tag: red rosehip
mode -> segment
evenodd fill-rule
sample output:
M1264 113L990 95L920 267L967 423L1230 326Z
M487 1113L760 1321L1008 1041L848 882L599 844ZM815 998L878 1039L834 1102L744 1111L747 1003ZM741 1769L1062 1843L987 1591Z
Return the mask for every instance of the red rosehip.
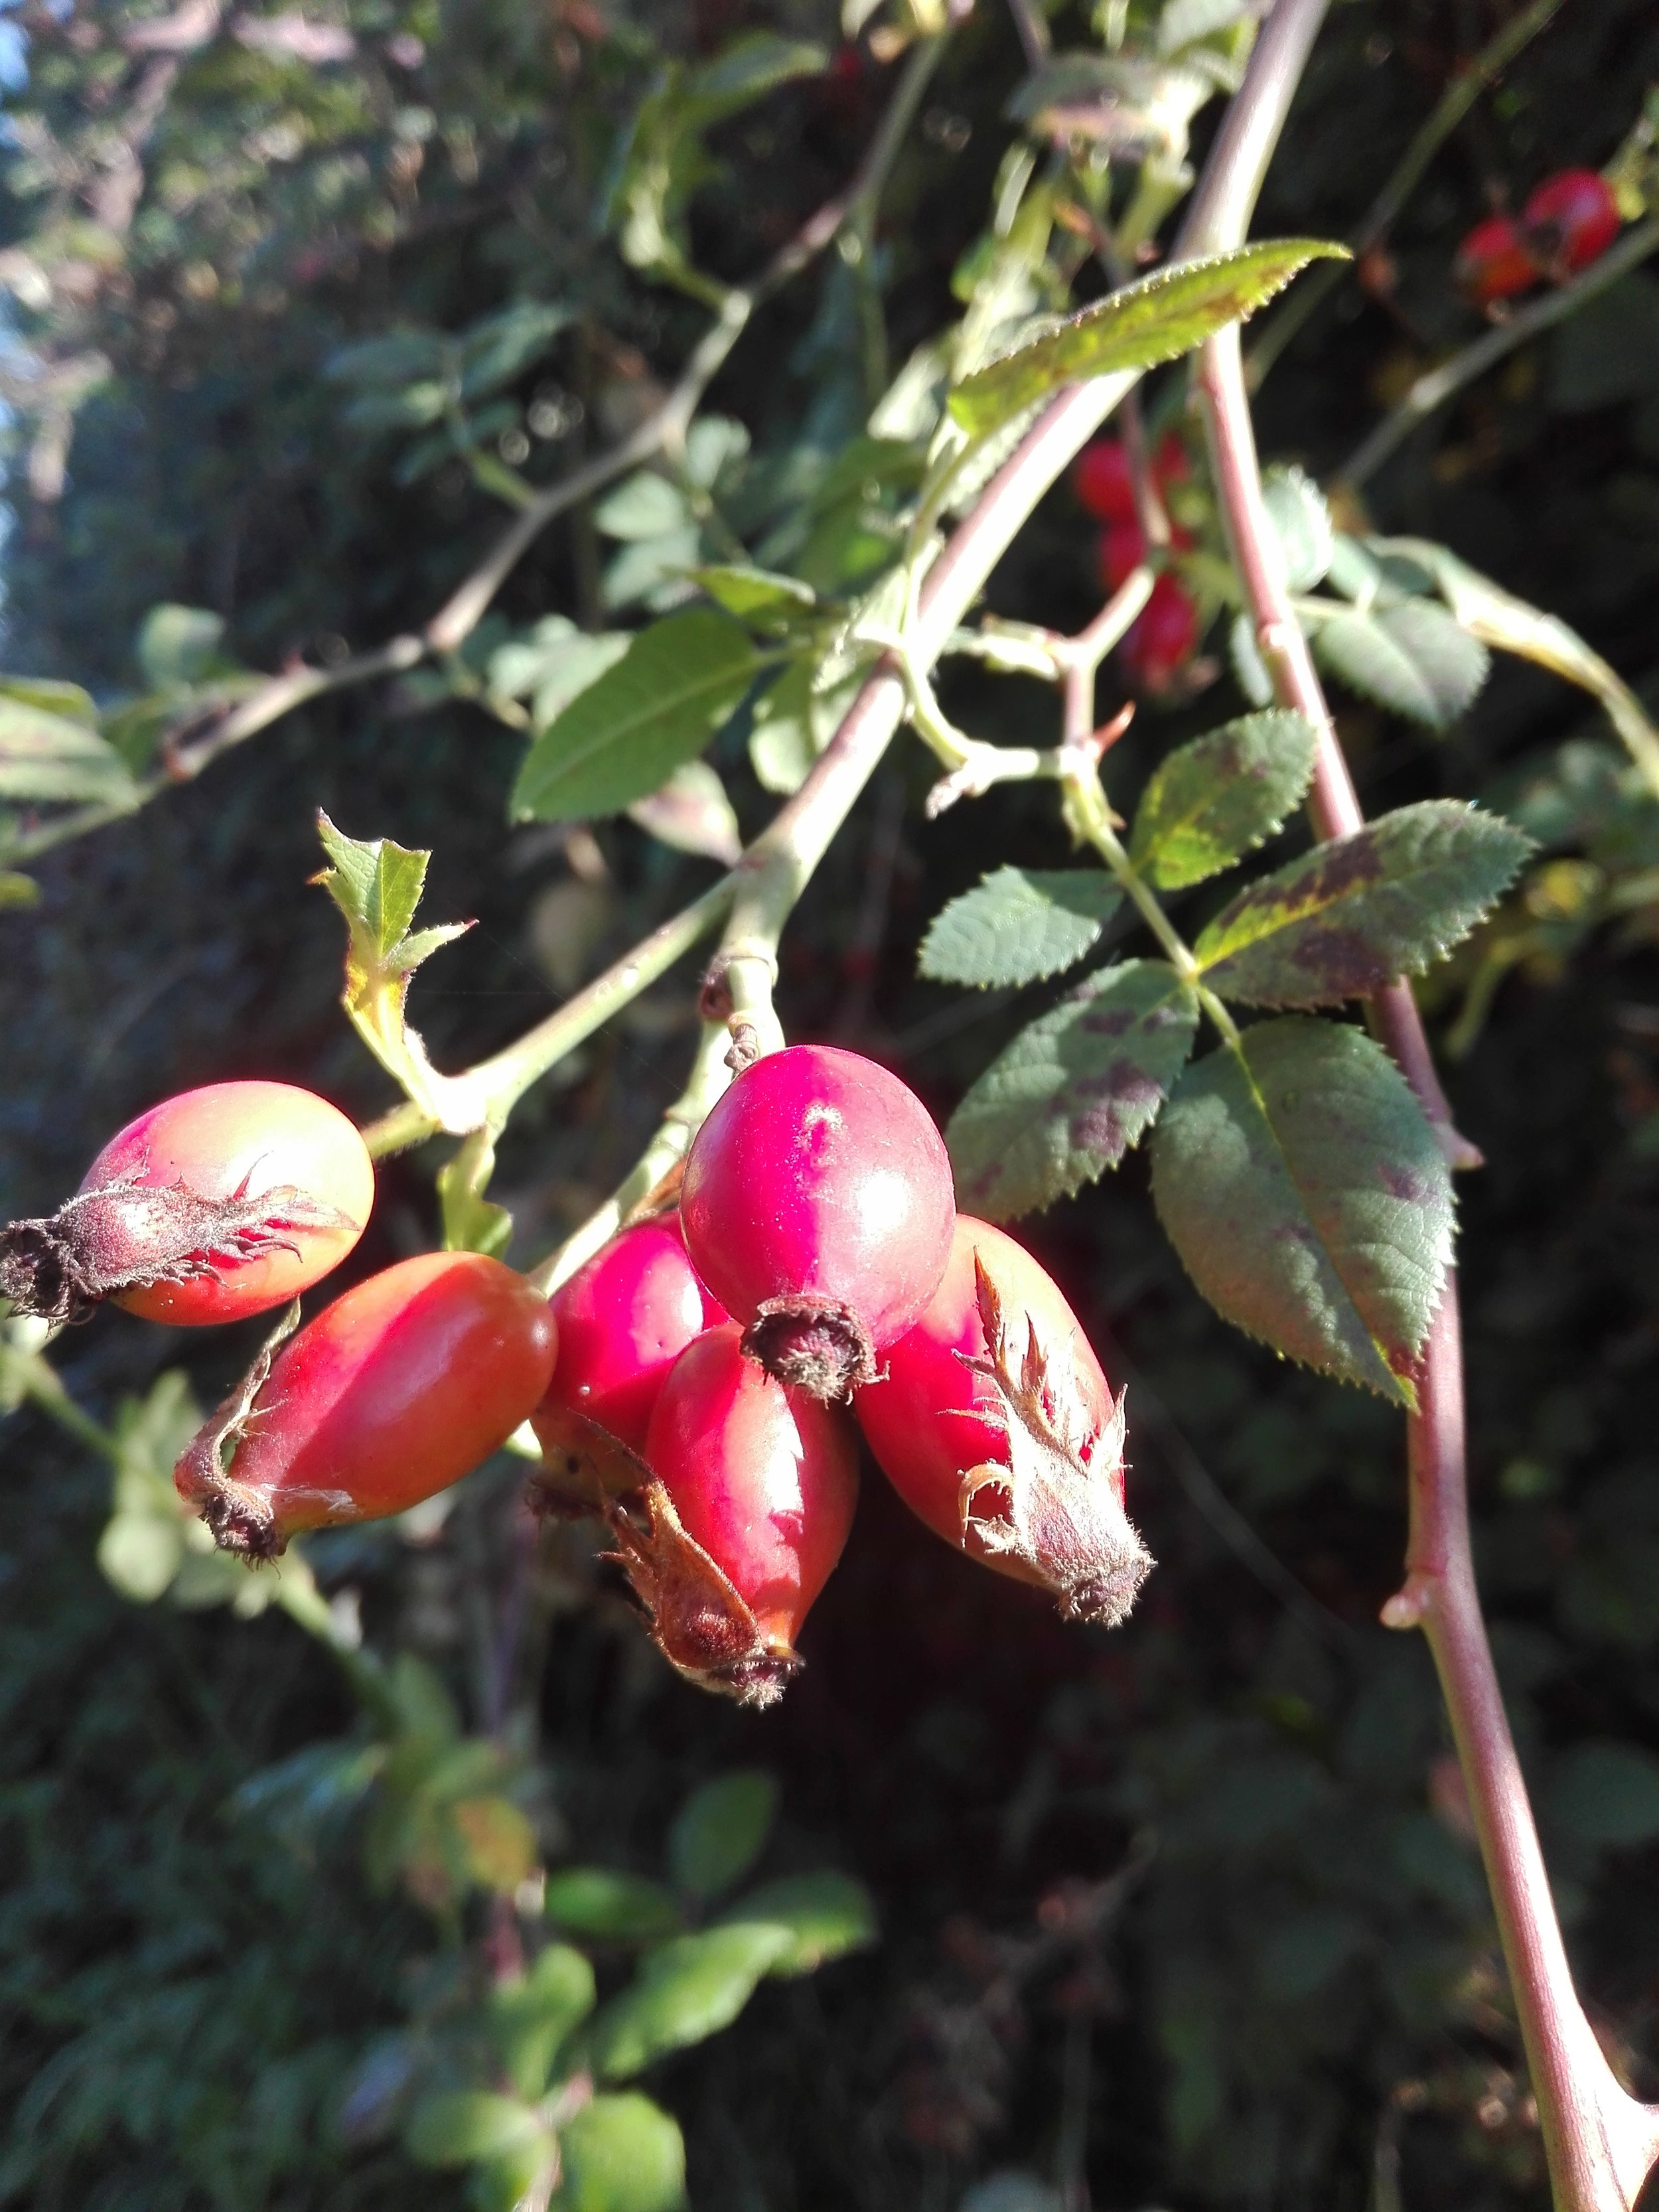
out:
M106 1297L144 1318L190 1326L240 1320L289 1300L331 1271L356 1244L374 1200L374 1168L359 1132L337 1108L310 1092L281 1083L246 1080L205 1086L164 1101L125 1127L100 1151L76 1194L52 1218L15 1222L0 1231L0 1291L17 1310L61 1322L76 1319Z
M733 1318L747 1325L745 1346L775 1376L822 1398L838 1397L876 1372L876 1355L914 1323L936 1288L949 1253L955 1206L949 1159L941 1137L920 1101L895 1075L844 1049L796 1047L762 1058L737 1078L703 1123L688 1153L681 1201L684 1239L696 1273Z
M1613 192L1601 175L1589 169L1567 169L1547 178L1534 189L1523 207L1522 222L1526 245L1534 260L1553 276L1577 274L1601 257L1619 234L1622 222Z
M1168 689L1174 677L1192 656L1198 642L1198 617L1195 605L1182 584L1168 572L1158 574L1145 608L1126 633L1119 650L1127 679L1137 689L1157 692Z
M644 1455L650 1472L636 1499L612 1504L608 1515L621 1559L650 1618L653 1638L672 1665L701 1685L757 1706L774 1703L800 1662L793 1647L800 1625L842 1553L857 1501L857 1448L846 1415L777 1382L744 1352L739 1328L729 1324L702 1334L676 1360L651 1416Z
M1541 272L1522 233L1510 218L1498 215L1480 222L1468 232L1458 247L1453 264L1453 282L1474 305L1484 307L1525 291L1537 282Z
M1088 514L1108 524L1135 522L1137 515L1133 473L1124 443L1117 438L1096 440L1082 452L1073 467L1073 487L1079 503ZM1189 468L1184 447L1175 432L1165 432L1152 457L1152 473L1159 489L1188 477Z
M635 1224L615 1237L555 1293L550 1304L558 1328L559 1359L548 1392L531 1418L547 1457L549 1477L541 1502L550 1510L597 1511L603 1499L604 1440L613 1437L636 1455L642 1448L653 1407L676 1358L696 1336L729 1319L699 1282L685 1249L677 1213Z
M392 1515L453 1484L506 1440L542 1398L554 1365L557 1328L547 1301L521 1276L496 1260L465 1251L422 1255L383 1271L345 1292L272 1358L273 1345L192 1442L174 1469L178 1492L207 1522L221 1547L257 1559L277 1556L299 1530Z
M1105 523L1133 522L1136 514L1133 476L1126 448L1119 439L1099 439L1085 448L1073 466L1073 494L1086 514Z
M1093 1352L1059 1289L1033 1258L1004 1232L965 1215L958 1217L950 1265L922 1320L887 1352L884 1377L856 1392L854 1410L878 1461L907 1504L945 1540L1000 1571L1053 1590L1066 1618L1121 1621L1152 1564L1123 1510L1123 1418Z
M1146 557L1146 542L1138 523L1133 520L1114 523L1100 532L1097 541L1097 564L1101 585L1109 596L1117 591Z

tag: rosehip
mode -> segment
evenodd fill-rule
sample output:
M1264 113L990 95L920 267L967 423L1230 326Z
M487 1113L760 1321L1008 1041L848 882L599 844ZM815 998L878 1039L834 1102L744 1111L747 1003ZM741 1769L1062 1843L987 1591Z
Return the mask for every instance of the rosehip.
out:
M255 1559L277 1556L297 1531L395 1514L454 1483L507 1439L541 1399L554 1366L557 1328L547 1302L525 1279L495 1259L467 1252L423 1255L393 1266L350 1289L276 1353L280 1331L237 1389L198 1433L175 1468L175 1486L207 1522L222 1547Z
M1168 689L1175 675L1190 658L1198 642L1198 617L1195 605L1181 583L1166 571L1157 577L1145 608L1125 635L1119 650L1127 679L1138 689L1158 692Z
M793 1647L799 1628L840 1557L851 1524L857 1495L857 1448L847 1416L774 1380L743 1349L741 1330L731 1323L704 1334L679 1357L659 1396L647 1431L643 1486L635 1499L613 1503L607 1513L621 1559L649 1616L654 1641L677 1669L696 1682L755 1706L772 1704L801 1662Z
M936 1288L950 1251L955 1205L949 1159L941 1137L921 1102L897 1078L862 1056L830 1047L794 1047L761 1059L738 1077L699 1129L687 1158L681 1201L685 1244L699 1276L733 1318L747 1325L746 1346L777 1379L828 1400L875 1376L875 1355L914 1323Z
M268 1310L296 1296L333 1268L357 1243L374 1200L374 1167L357 1129L335 1106L306 1091L279 1083L248 1080L204 1086L165 1101L126 1126L100 1151L76 1194L53 1217L15 1222L0 1231L0 1292L20 1311L60 1322L75 1320L106 1297L144 1318L191 1325L235 1321Z
M1484 307L1528 289L1540 278L1540 270L1519 228L1508 216L1496 216L1480 222L1467 234L1458 248L1453 262L1453 282L1474 304Z
M1110 438L1096 441L1083 451L1074 466L1073 482L1074 495L1085 513L1105 523L1133 522L1137 515L1133 473L1125 446L1120 439ZM1187 478L1188 468L1184 447L1175 432L1168 432L1160 441L1152 460L1152 477L1160 488Z
M1109 595L1115 592L1146 557L1146 542L1138 523L1132 519L1114 523L1100 532L1097 542L1097 564L1101 585Z
M1533 257L1548 273L1563 276L1576 273L1599 259L1620 234L1621 219L1615 197L1604 178L1591 169L1568 169L1547 179L1535 188L1524 204L1522 220L1525 242Z
M652 1408L676 1358L696 1336L729 1318L702 1286L687 1255L677 1214L640 1222L622 1231L559 1289L550 1302L559 1335L559 1358L549 1390L532 1418L553 1473L567 1469L571 1479L562 1492L556 1480L541 1501L550 1510L597 1510L602 1498L584 1466L604 1450L596 1429L636 1453L642 1448Z
M908 1506L947 1541L1002 1572L1051 1589L1066 1618L1121 1622L1152 1563L1123 1511L1123 1413L1060 1291L1033 1258L1002 1231L960 1215L949 1266L926 1315L887 1354L885 1376L856 1392L854 1410L876 1458Z

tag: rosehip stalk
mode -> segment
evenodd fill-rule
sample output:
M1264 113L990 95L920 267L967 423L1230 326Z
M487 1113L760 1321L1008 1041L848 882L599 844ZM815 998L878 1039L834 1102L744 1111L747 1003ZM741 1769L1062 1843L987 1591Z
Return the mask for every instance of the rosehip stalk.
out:
M842 1554L858 1495L857 1449L852 1425L844 1414L775 1381L743 1350L742 1331L728 1324L703 1334L678 1358L657 1401L647 1437L641 1488L634 1499L613 1503L608 1514L620 1558L649 1617L654 1640L675 1668L696 1683L753 1706L772 1704L801 1662L793 1647L800 1625Z
M287 1084L249 1080L205 1086L164 1101L127 1125L100 1152L76 1194L52 1217L15 1222L0 1231L0 1291L17 1311L58 1322L76 1321L107 1297L143 1318L190 1326L240 1320L280 1305L317 1282L351 1251L367 1222L375 1195L372 1161L355 1126L329 1102Z
M778 1379L827 1400L875 1376L878 1354L916 1321L936 1288L950 1251L954 1203L949 1160L940 1135L921 1103L897 1078L863 1057L829 1047L796 1047L763 1058L741 1074L709 1114L688 1154L681 1204L686 1246L699 1275L724 1308L746 1327L745 1346Z
M456 1482L507 1439L542 1398L554 1365L557 1329L546 1300L517 1273L483 1255L458 1252L422 1255L355 1285L274 1354L280 1333L238 1389L195 1438L174 1469L177 1490L204 1518L222 1547L255 1559L279 1556L291 1535L310 1528L394 1515Z
M1000 1571L1052 1590L1066 1618L1121 1622L1152 1563L1123 1511L1123 1413L1063 1295L1036 1261L1002 1231L960 1215L945 1275L921 1322L887 1353L884 1376L855 1393L854 1413L877 1460L905 1502L947 1542Z

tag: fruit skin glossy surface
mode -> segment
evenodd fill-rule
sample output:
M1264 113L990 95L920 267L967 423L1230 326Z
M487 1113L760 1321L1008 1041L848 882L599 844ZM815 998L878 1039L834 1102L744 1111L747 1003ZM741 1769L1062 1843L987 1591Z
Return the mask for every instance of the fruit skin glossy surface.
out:
M1541 271L1519 228L1510 218L1498 215L1477 224L1462 240L1453 263L1453 281L1475 305L1486 306L1525 291L1539 281Z
M658 1399L647 1433L644 1458L667 1492L684 1529L721 1570L750 1611L763 1641L775 1651L788 1655L799 1626L839 1559L852 1522L858 1484L856 1439L847 1415L778 1383L742 1350L742 1331L729 1324L701 1336L676 1363Z
M1068 1352L1091 1432L1104 1434L1115 1413L1113 1395L1098 1361L1059 1288L1036 1260L1004 1231L971 1217L961 1215L944 1279L921 1320L885 1355L884 1378L855 1392L854 1413L876 1459L906 1504L946 1541L1018 1579L1040 1583L1043 1578L1009 1554L989 1552L964 1533L962 1492L963 1474L975 1465L1009 1463L1006 1426L994 1416L1000 1395L991 1378L965 1363L985 1356L988 1347L975 1296L974 1258L977 1250L1012 1310L1030 1314L1046 1351ZM1121 1502L1123 1487L1121 1464L1103 1469Z
M1125 446L1120 439L1109 438L1097 441L1085 448L1073 468L1073 489L1079 503L1088 514L1105 523L1133 522L1136 519L1133 477ZM1188 476L1187 457L1178 437L1169 432L1160 441L1153 459L1152 475L1160 489Z
M559 1333L559 1359L544 1403L584 1415L637 1452L642 1447L652 1409L676 1358L703 1330L726 1322L727 1316L700 1284L685 1249L678 1217L672 1214L635 1224L617 1235L556 1292L550 1303Z
M199 1200L228 1201L243 1191L250 1219L260 1218L257 1201L266 1194L300 1193L338 1218L322 1225L307 1224L301 1210L275 1199L268 1210L270 1234L244 1255L228 1243L207 1249L217 1270L122 1291L116 1302L144 1319L191 1325L235 1321L272 1309L317 1282L351 1251L367 1223L375 1197L373 1164L356 1126L330 1103L295 1085L248 1080L204 1086L163 1102L129 1124L106 1145L82 1182L83 1194L123 1183L156 1190L180 1183Z
M847 1376L823 1386L777 1353L775 1340L795 1327L845 1328L859 1340L850 1375L872 1373L872 1358L917 1320L938 1284L950 1251L955 1201L945 1143L921 1103L897 1078L860 1055L827 1047L795 1047L761 1059L738 1078L703 1123L688 1155L681 1204L686 1246L700 1278L735 1320L755 1326L750 1341L776 1374L835 1395Z
M283 1347L254 1396L226 1475L216 1485L201 1447L216 1426L210 1422L174 1473L180 1495L198 1504L225 1548L273 1556L293 1533L317 1526L379 1517L400 1511L455 1482L507 1438L542 1397L553 1369L557 1329L547 1302L525 1279L495 1260L471 1253L434 1253L404 1261L350 1289Z
M1558 173L1538 185L1525 203L1522 219L1524 235L1538 261L1553 273L1574 274L1598 260L1617 237L1623 224L1614 195L1604 179L1594 170L1575 169Z

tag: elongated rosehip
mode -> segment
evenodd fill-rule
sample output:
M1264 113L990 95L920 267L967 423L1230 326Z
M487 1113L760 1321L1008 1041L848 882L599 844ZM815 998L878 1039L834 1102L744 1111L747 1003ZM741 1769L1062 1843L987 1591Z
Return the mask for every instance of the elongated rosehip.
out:
M184 1325L238 1321L286 1302L329 1273L356 1244L374 1200L374 1167L356 1127L329 1102L281 1083L246 1080L206 1086L166 1100L125 1127L100 1152L75 1196L50 1218L15 1222L0 1231L0 1291L17 1310L61 1322L76 1319L108 1297L142 1317Z
M841 1555L856 1504L858 1449L846 1414L780 1384L743 1350L742 1331L730 1324L702 1334L677 1360L653 1410L644 1452L650 1476L636 1500L614 1504L609 1516L621 1559L650 1618L653 1637L669 1661L690 1680L753 1705L771 1705L800 1663L793 1646L801 1623Z
M1561 171L1541 182L1528 198L1522 210L1522 225L1526 245L1537 263L1549 274L1559 276L1574 274L1598 260L1616 239L1621 228L1621 216L1612 189L1597 172L1583 168Z
M961 1215L946 1274L921 1321L887 1353L885 1376L856 1392L854 1410L878 1462L908 1504L945 1540L1000 1571L1052 1589L1065 1616L1117 1625L1127 1614L1152 1562L1123 1511L1123 1412L1060 1291L1036 1261L1002 1231Z
M1519 228L1509 216L1494 216L1473 227L1460 244L1453 262L1453 282L1474 305L1485 307L1526 290L1538 282L1541 272Z
M604 1448L592 1432L597 1428L636 1453L642 1449L653 1407L676 1358L696 1336L729 1319L699 1282L685 1249L677 1214L637 1223L616 1237L556 1291L550 1303L559 1333L559 1359L548 1392L532 1418L552 1473L567 1467L571 1481L565 1504L570 1511L596 1510L602 1495L583 1474L582 1464ZM550 1489L542 1502L551 1509L556 1494Z
M1126 676L1136 689L1157 692L1168 690L1178 672L1192 657L1200 636L1196 606L1188 593L1175 577L1166 572L1157 576L1146 606L1125 635L1119 652Z
M687 1249L699 1276L733 1318L747 1325L746 1346L780 1380L823 1398L837 1397L876 1372L876 1355L917 1320L937 1285L949 1254L955 1200L944 1140L921 1103L897 1078L861 1056L834 1048L795 1047L761 1059L738 1077L704 1121L687 1156L681 1212Z
M557 1328L546 1300L522 1277L493 1258L453 1251L412 1257L353 1287L283 1346L280 1330L239 1388L198 1433L175 1468L176 1488L207 1522L221 1547L253 1559L274 1558L300 1530L392 1515L450 1486L502 1443L542 1398L554 1365Z

